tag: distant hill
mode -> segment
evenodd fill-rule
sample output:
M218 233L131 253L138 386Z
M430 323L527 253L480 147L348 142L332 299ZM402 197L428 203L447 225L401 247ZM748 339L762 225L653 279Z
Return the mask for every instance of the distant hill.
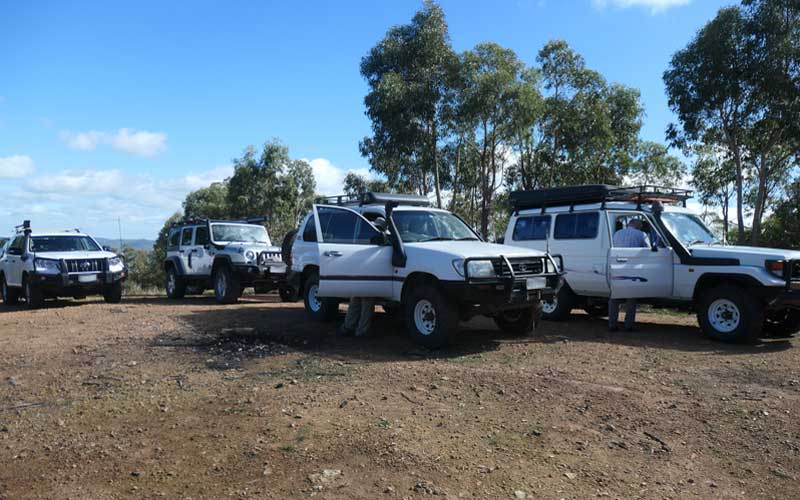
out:
M154 242L153 240L141 239L123 239L122 243L130 246L136 249L149 251L153 249ZM119 239L97 237L96 240L101 246L108 246L115 249L119 247Z

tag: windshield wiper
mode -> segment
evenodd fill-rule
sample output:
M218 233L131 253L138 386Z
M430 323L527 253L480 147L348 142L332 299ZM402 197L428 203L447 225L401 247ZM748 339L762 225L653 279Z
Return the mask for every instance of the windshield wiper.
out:
M689 247L693 246L697 244L706 244L706 242L702 240L695 240L688 244Z
M461 237L463 238L458 238L454 240L456 241L480 241L479 238L473 237Z
M433 237L435 238L431 238L422 240L418 240L418 242L423 242L442 241L453 241L453 238L447 237Z

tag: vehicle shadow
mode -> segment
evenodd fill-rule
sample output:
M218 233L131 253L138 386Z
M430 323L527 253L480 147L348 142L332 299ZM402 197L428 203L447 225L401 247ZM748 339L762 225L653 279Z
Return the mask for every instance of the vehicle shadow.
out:
M742 355L758 353L768 353L784 351L793 347L791 339L762 339L755 343L727 343L713 340L704 336L697 325L670 323L670 316L666 315L658 323L647 321L637 322L635 331L629 332L621 328L616 332L607 332L607 318L594 317L583 314L573 314L567 321L557 322L542 322L540 329L541 335L539 342L550 343L566 340L580 342L604 343L634 347L676 350L688 352L704 352L721 355Z
M407 337L404 323L395 316L383 312L382 307L377 307L371 336L365 337L336 337L334 332L344 319L346 306L341 306L339 316L331 322L314 322L307 317L302 302L283 304L279 298L267 295L246 297L236 306L218 306L206 297L190 298L167 302L172 305L199 305L211 307L190 308L184 313L178 312L178 319L188 327L183 333L166 332L153 339L152 346L191 347L194 351L204 355L221 356L222 367L229 368L253 357L265 357L290 351L297 351L331 359L373 362L456 358L496 350L505 340L503 333L496 329L487 331L470 329L459 332L457 341L445 349L430 350L416 345ZM165 301L153 298L141 298L127 301L131 303L159 305Z

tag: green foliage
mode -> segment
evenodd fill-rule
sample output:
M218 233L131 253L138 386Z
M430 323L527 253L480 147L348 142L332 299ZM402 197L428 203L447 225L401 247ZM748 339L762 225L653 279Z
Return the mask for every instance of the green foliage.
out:
M188 218L202 218L223 219L230 216L230 208L228 204L228 190L226 182L216 182L207 187L202 188L188 194L183 203L183 213Z
M763 243L768 246L779 248L787 248L800 250L800 180L796 180L787 190L787 196L775 206L771 215L766 219L764 224Z
M637 148L630 180L636 184L645 184L671 186L678 185L686 173L686 166L676 157L670 154L667 148L662 144L650 141L641 141Z
M671 108L678 116L680 125L670 125L668 137L674 145L688 148L698 143L723 149L727 161L733 162L735 178L735 201L738 215L737 232L740 243L745 239L745 213L748 208L752 215L751 244L758 244L761 236L761 224L769 205L778 200L789 182L796 173L800 159L800 78L800 4L795 0L745 0L742 7L737 6L721 9L715 18L703 27L688 45L674 55L664 77Z
M343 184L344 193L351 196L360 195L367 192L383 192L389 190L386 182L380 180L368 179L365 177L349 171L344 180L344 186Z

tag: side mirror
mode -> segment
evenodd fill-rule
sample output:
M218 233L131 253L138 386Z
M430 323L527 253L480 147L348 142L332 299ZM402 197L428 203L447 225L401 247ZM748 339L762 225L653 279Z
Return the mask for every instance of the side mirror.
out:
M102 249L107 252L113 252L112 248L109 246L103 246Z
M388 243L388 239L384 232L380 232L374 236L371 240L371 243L377 245L385 245Z

